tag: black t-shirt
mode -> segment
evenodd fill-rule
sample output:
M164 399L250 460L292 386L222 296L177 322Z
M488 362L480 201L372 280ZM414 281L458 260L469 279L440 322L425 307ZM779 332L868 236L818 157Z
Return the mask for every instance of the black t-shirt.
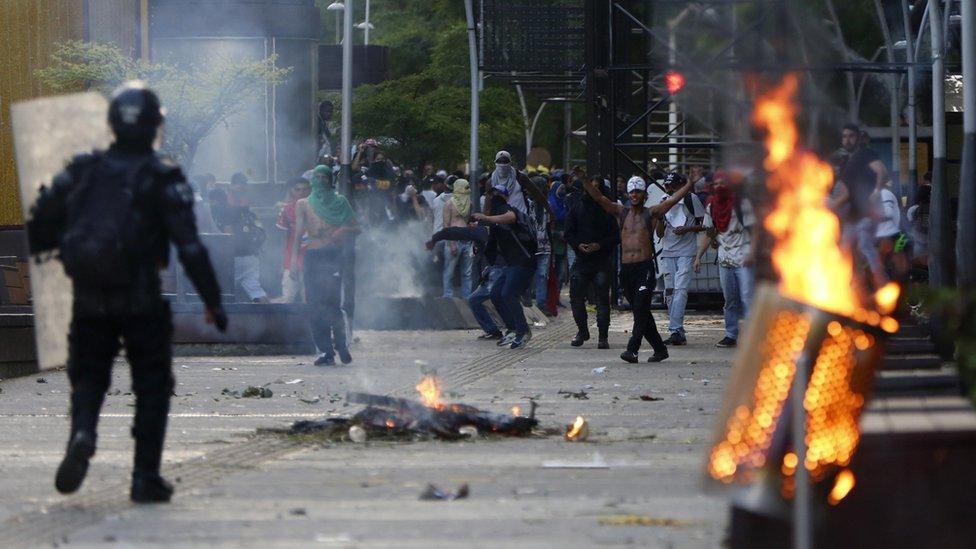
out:
M525 214L505 204L503 211L493 213L496 215L501 215L510 211L515 213L517 219L516 223L505 225L499 224L492 227L491 233L497 247L498 255L505 265L514 266L519 265L529 267L535 265L535 249L531 242L533 237L529 231L528 224Z
M869 215L872 209L870 198L875 189L876 183L876 173L870 168L871 163L880 159L877 153L868 147L861 147L850 156L841 172L841 179L848 188L850 195L850 218L855 219L860 219Z

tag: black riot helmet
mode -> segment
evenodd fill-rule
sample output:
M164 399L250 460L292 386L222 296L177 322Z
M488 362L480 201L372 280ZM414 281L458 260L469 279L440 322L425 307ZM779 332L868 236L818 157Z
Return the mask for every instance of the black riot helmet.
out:
M131 81L122 84L112 94L108 117L110 126L119 141L134 144L145 144L150 145L156 136L157 130L164 120L163 110L158 96L141 82L137 81Z

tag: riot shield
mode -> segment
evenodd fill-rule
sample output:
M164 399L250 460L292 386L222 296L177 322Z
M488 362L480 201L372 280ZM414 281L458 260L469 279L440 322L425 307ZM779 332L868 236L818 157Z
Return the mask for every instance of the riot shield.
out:
M49 185L54 175L61 170L72 156L98 148L106 148L111 141L111 134L107 122L108 103L105 97L95 92L88 92L32 100L13 104L11 110L12 125L21 203L24 219L29 219L30 210L42 185ZM67 357L67 335L71 319L72 287L59 261L48 261L39 264L31 260L30 267L32 302L34 312L38 362L41 370L65 365Z

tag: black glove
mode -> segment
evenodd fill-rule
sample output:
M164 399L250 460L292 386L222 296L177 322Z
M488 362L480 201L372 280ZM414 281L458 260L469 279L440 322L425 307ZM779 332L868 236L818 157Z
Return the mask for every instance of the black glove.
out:
M226 331L228 324L228 318L223 306L218 306L208 311L211 320L218 330L222 333Z

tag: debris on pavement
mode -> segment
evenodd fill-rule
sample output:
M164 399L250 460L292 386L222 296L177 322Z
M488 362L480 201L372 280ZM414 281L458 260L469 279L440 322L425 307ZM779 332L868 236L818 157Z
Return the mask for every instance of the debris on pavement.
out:
M591 371L596 374L602 374L606 372L607 368L608 367L605 366L601 367L595 368Z
M317 396L311 398L301 397L298 399L302 402L308 404L315 404L321 401L321 397Z
M572 391L560 390L556 393L563 396L563 398L568 398L572 397L581 400L588 400L589 398L586 391L582 390L574 392Z
M42 377L36 379L36 383L43 384L44 384L48 383L46 379Z
M283 382L283 383L288 385L297 384L303 382L303 380L301 379L296 378L288 381Z
M664 400L663 397L657 397L647 394L643 394L645 395L640 395L638 398L643 401L647 401L651 402Z
M621 515L598 517L598 524L603 525L626 526L670 526L674 527L689 526L693 524L691 521L662 517L656 517L644 515L629 514L627 515Z
M225 388L221 391L221 395L230 396L234 398L270 398L273 396L273 392L269 389L265 387L248 386L247 388L242 391L237 391Z
M460 486L456 492L446 492L440 489L433 484L429 484L425 490L421 494L419 499L425 501L450 501L467 498L470 493L469 485L466 483Z
M239 369L235 367L215 367L210 370L215 371L236 371Z
M476 438L479 433L477 427L470 425L466 425L459 428L459 434L465 437L472 438Z
M349 428L348 434L351 441L355 443L361 443L365 442L367 438L367 434L365 430L361 427L357 425Z
M294 508L289 510L289 514L295 516L305 516L308 514L307 513L306 509L302 508Z

